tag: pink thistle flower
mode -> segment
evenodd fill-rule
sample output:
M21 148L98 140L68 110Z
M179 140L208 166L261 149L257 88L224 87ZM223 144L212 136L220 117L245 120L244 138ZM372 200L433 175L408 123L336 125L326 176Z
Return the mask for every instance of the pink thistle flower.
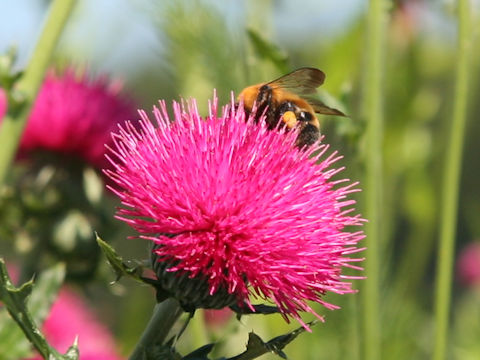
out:
M87 306L82 298L75 292L67 288L63 288L60 292L58 297L51 309L50 313L43 326L43 331L49 343L61 353L65 353L73 343L74 339L78 336L80 355L82 360L116 360L123 359L117 353L115 343L108 329L99 322L94 314ZM39 355L30 360L42 359Z
M463 284L467 286L475 286L480 285L480 242L476 241L469 244L461 251L458 257L457 266L457 273L459 281Z
M206 119L201 119L194 101L187 109L174 102L174 122L170 121L164 101L153 111L158 127L154 126L145 112L141 111L140 131L129 124L114 135L114 146L109 157L113 168L104 172L118 185L110 189L119 196L124 207L118 210L117 216L139 232L141 238L153 241L157 262L154 266L162 286L186 307L222 308L236 302L240 306L252 306L249 299L269 299L275 303L288 322L288 315L302 322L299 312L308 311L321 318L309 305L307 301L315 301L330 309L339 308L322 300L326 292L342 294L355 292L349 280L357 277L342 275L342 267L361 269L355 264L363 259L349 257L362 250L355 245L365 236L361 231L350 231L350 226L360 226L364 220L352 212L355 201L347 198L349 194L358 191L348 180L332 180L342 169L330 168L340 157L335 152L327 156L327 144L301 151L295 145L297 132L269 131L263 118L256 124L251 116L248 120L242 106L225 108L221 117L217 116L217 99L215 98Z
M7 109L7 97L5 92L4 89L0 88L0 121L5 116Z
M110 82L106 76L90 79L86 71L77 76L73 68L69 68L61 74L49 71L40 90L22 137L19 150L22 156L40 150L50 151L69 156L73 155L96 167L103 167L105 163L105 151L104 144L111 142L110 132L115 129L117 124L136 117L134 102L129 98L120 94L121 86L116 82Z

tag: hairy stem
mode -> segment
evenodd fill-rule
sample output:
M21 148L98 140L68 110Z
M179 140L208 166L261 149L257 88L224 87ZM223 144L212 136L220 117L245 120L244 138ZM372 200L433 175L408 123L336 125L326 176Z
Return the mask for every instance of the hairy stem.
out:
M178 301L172 298L170 298L160 303L155 305L153 314L133 352L129 359L130 360L144 360L149 348L150 350L154 344L160 344L164 341L170 330L183 311L180 307Z

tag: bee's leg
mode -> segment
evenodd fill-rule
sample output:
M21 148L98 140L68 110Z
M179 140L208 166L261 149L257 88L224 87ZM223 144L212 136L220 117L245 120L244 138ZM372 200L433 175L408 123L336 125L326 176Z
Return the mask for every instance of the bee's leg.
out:
M281 117L285 112L290 111L295 112L297 107L291 102L290 101L286 101L282 103L277 107L276 114L277 118L280 119Z
M276 127L280 121L280 126L286 126L290 129L296 126L297 120L296 111L298 107L289 101L285 101L278 106L275 112L275 125Z
M286 111L281 117L281 126L285 126L289 130L294 128L297 126L298 122L297 115L292 111Z
M247 108L244 107L245 119L245 121L249 121L247 120L250 119L251 114L251 110L250 112ZM258 119L255 119L255 123L257 120ZM237 108L238 110L238 107Z
M247 122L250 118L251 112L247 107L243 106L243 110L245 115L245 121ZM235 102L234 105L234 109L236 113L239 110L240 104L239 102ZM257 119L254 120L257 121Z
M300 148L308 147L309 146L313 144L318 140L320 136L320 132L318 128L315 126L309 123L303 123L299 133L296 141L296 145Z
M270 100L266 113L266 121L268 125L269 128L272 129L276 128L277 124L278 124L278 120L275 116L275 109L273 104Z

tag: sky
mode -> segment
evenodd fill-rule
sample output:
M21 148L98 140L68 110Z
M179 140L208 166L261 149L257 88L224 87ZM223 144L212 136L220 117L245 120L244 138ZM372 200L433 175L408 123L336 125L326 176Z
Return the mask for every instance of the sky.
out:
M124 72L134 64L139 67L144 62L156 61L162 48L156 25L157 19L150 14L159 11L160 2L153 2L149 0L82 0L70 19L59 47L66 52L75 49L79 61L84 61L96 65L99 69ZM317 33L323 36L329 36L341 30L344 25L364 9L366 2L361 0L342 0L341 6L335 1L304 0L300 8L295 1L278 0L273 2L274 14L272 24L275 37L284 41L294 41L312 33ZM4 53L12 45L17 47L18 55L18 66L23 67L28 60L47 14L47 1L35 0L20 0L14 1L0 0L0 53ZM206 0L218 9L234 25L244 17L245 1ZM263 14L248 14L261 17Z

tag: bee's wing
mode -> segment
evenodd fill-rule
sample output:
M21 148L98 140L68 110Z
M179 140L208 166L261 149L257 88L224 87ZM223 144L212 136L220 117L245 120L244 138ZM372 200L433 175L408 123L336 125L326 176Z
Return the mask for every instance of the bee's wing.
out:
M329 107L319 100L309 97L306 99L308 102L312 107L316 113L328 115L345 116L346 116L344 113L339 110L332 108Z
M316 88L323 84L325 78L325 74L320 70L315 68L303 67L305 68L300 68L292 72L272 81L266 84L273 88L280 88L289 91L298 95L307 95L316 93Z

